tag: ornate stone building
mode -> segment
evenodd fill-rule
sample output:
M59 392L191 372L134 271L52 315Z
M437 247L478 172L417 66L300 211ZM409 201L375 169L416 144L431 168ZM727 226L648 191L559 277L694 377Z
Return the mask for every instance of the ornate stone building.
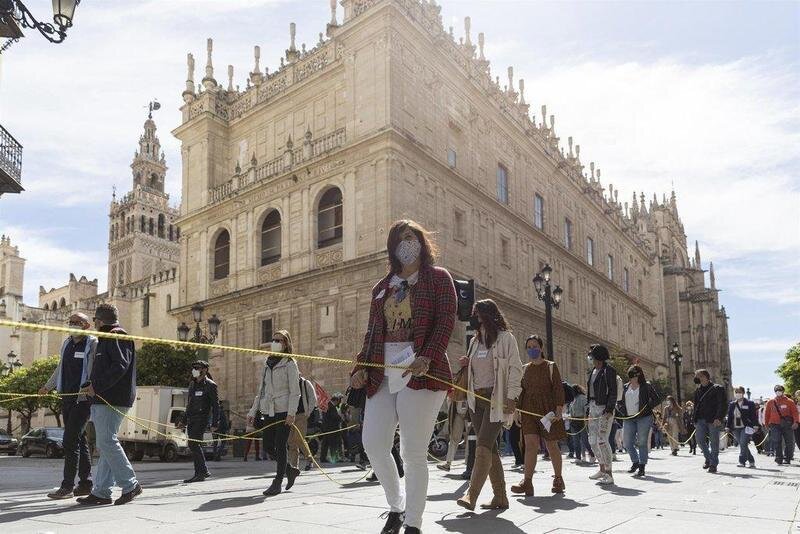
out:
M421 0L343 1L344 21L337 22L336 3L331 1L331 23L314 48L296 47L294 23L290 25L290 43L277 71L262 70L258 46L244 91L234 87L232 66L228 67L228 87L216 81L209 38L203 77L196 86L194 57L189 55L182 124L172 132L182 141L183 200L181 213L180 316L187 321L191 304L199 302L223 319L222 343L248 347L267 346L274 328L292 331L296 352L351 357L361 346L372 286L386 272L385 235L393 220L412 217L436 232L442 263L457 277L476 279L479 297L497 299L520 338L544 330L544 309L535 297L530 279L547 262L554 268L553 278L564 288L564 301L555 315L555 357L571 381L583 381L588 344L601 340L644 366L652 377L672 374L667 349L677 339L686 355L684 370L699 362L729 372L724 310L716 311L716 291L704 289L699 264L679 271L662 257L661 244L666 242L670 254L686 255L685 236L674 203L620 203L617 192L600 184L600 169L584 170L578 146L561 147L553 116L534 119L525 100L523 80L516 84L510 67L505 85L491 75L481 33L473 45L469 18L465 22L465 36L457 40L442 27L439 6ZM215 376L234 410L248 406L256 387L256 359L227 351L213 359ZM331 390L344 390L347 369L301 363L301 368ZM463 353L464 326L455 330L449 352L453 358ZM690 348L699 326L704 331L704 357Z

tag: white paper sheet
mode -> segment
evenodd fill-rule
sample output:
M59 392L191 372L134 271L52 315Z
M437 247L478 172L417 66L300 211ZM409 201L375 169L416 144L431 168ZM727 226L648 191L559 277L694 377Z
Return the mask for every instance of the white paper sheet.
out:
M541 422L546 432L549 432L553 422L555 415L553 411L549 411L543 418L542 416Z
M390 368L386 368L387 373L387 377L389 381L389 390L391 394L397 393L407 386L411 378L411 373L407 374L404 378L403 374L405 371L404 369ZM409 365L414 361L415 357L412 345L393 355L388 363L394 365L405 367Z
M751 435L754 434L755 430L753 427L748 426L746 427L745 428L745 432L747 435Z

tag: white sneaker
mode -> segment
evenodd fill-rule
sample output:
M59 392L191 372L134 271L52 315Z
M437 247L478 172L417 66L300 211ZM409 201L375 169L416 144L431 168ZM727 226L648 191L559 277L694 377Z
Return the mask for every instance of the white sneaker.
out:
M599 471L594 474L589 476L588 478L592 480L598 480L604 477L605 475L605 473L601 471Z
M597 484L602 485L610 485L614 484L614 481L613 476L607 473L603 473L603 476L598 480Z
M739 463L738 462L737 467L741 467L742 468L747 466L743 463Z
M616 454L613 454L612 457L612 461L619 461Z

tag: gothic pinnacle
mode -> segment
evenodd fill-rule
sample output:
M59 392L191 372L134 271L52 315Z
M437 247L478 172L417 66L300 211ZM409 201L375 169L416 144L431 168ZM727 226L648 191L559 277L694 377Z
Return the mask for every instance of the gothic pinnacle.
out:
M214 74L212 60L213 41L212 38L207 38L207 61L205 69L205 76L202 81L203 87L207 90L212 90L217 87L217 83L214 78Z
M234 91L233 81L234 73L234 69L233 65L228 65L228 84L227 91L232 92Z
M471 29L471 19L468 15L464 20L465 40L464 44L466 48L468 48L471 53L473 44L472 46L470 31Z
M194 97L195 93L194 80L194 74L195 64L193 56L190 52L187 55L187 74L186 87L182 95L186 103L190 102Z
M485 41L485 37L483 32L478 33L479 56L480 61L485 61L484 50Z
M525 86L524 79L521 78L519 81L520 105L526 105L525 99L524 96L524 92Z

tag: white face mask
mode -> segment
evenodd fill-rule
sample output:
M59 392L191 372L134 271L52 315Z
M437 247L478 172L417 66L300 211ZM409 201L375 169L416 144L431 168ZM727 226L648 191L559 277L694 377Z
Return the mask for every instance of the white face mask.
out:
M282 343L273 341L271 344L271 351L274 352L279 352L277 353L283 352L283 345Z
M737 400L742 400L744 395L741 393L735 393L734 395Z
M396 249L395 254L399 261L404 265L409 265L414 263L418 259L421 249L421 243L416 239L412 240L404 240L399 243Z
M775 393L777 397L782 397L784 395L784 391L776 391Z
M201 372L200 370L196 369L192 369L191 373L193 377L193 378L197 378L200 376Z

